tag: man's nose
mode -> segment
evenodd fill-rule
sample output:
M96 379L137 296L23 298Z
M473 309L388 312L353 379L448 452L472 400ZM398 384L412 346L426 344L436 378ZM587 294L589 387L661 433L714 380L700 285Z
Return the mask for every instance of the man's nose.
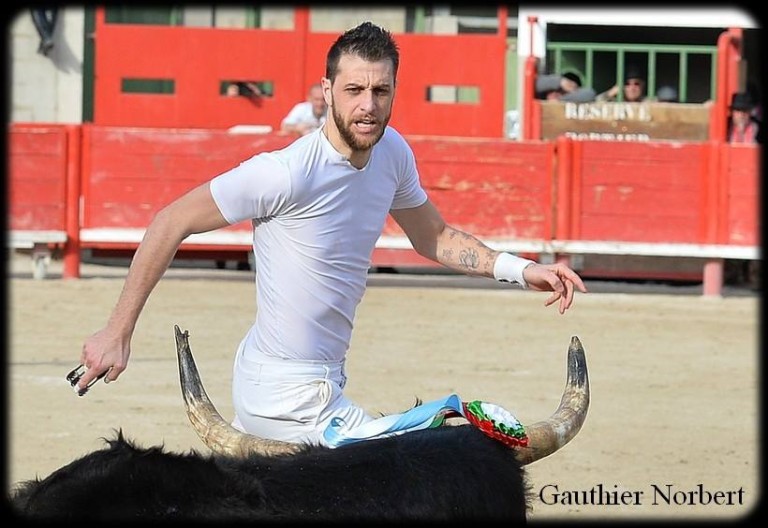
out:
M362 90L359 101L359 105L361 109L367 112L370 112L374 110L376 104L374 95L372 90Z

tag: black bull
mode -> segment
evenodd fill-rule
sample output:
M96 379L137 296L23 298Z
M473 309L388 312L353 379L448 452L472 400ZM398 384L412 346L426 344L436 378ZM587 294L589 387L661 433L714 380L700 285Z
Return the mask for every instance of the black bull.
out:
M63 520L160 519L257 520L392 520L505 519L525 522L530 497L523 466L556 451L576 435L584 420L589 403L589 385L584 351L577 337L573 337L568 351L567 383L558 409L546 420L526 427L529 446L512 450L470 425L446 426L350 444L334 449L316 446L299 446L237 433L218 413L203 389L189 346L187 333L175 328L181 384L189 418L212 454L166 452L162 447L141 448L124 438L121 430L103 449L90 453L53 472L49 477L19 483L11 494L13 509L23 517Z

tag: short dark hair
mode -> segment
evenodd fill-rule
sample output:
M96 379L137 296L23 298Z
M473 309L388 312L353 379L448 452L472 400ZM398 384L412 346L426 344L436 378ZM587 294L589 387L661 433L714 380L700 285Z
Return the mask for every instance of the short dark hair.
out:
M399 63L399 50L390 32L370 22L363 23L343 33L334 43L328 51L326 65L326 77L333 83L338 70L339 61L342 54L353 54L371 62L387 59L392 60L394 78L396 79Z
M581 87L582 85L581 77L577 74L573 72L566 72L562 74L562 77L567 79L577 84L578 87Z

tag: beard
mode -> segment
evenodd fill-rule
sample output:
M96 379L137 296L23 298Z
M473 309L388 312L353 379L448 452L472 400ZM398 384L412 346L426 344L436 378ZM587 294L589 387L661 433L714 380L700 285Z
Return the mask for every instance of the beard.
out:
M357 137L352 130L352 120L345 122L342 116L338 114L335 105L331 106L333 120L343 141L354 151L366 151L372 148L382 137L391 115L387 115L383 121L376 121L380 126L380 130L373 136Z

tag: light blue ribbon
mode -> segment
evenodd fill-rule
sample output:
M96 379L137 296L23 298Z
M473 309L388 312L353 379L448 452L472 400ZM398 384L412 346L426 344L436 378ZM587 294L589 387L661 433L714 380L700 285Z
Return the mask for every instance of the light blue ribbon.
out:
M440 413L447 410L455 411L464 416L463 404L457 394L452 394L447 397L417 406L403 413L385 416L365 423L356 427L348 428L343 418L333 417L324 432L324 438L329 447L337 447L355 442L400 434L411 431L429 428L435 421L436 416Z

